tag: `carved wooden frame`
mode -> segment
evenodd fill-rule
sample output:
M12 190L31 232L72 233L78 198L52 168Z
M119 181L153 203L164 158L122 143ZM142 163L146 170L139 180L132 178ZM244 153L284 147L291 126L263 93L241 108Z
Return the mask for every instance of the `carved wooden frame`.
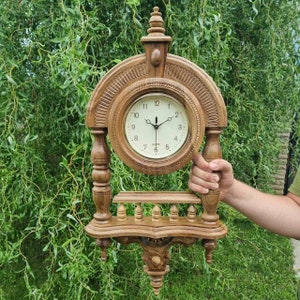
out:
M190 162L195 151L198 151L203 139L205 128L205 116L202 111L202 108L197 100L197 98L180 84L171 80L163 78L148 78L146 79L137 81L132 84L127 86L115 99L110 108L108 114L108 133L114 150L124 163L130 167L140 172L152 175L157 175L166 174L180 169ZM149 159L140 155L133 151L127 142L125 135L123 131L126 112L132 103L141 96L153 92L161 92L172 96L183 104L186 108L189 120L189 133L186 141L182 149L174 155L159 160Z

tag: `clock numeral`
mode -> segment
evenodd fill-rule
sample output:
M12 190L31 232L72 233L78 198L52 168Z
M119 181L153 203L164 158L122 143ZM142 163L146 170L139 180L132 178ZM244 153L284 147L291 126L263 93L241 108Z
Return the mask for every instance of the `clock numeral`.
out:
M177 110L175 113L175 118L178 118L179 114Z
M155 100L154 103L155 106L159 106L160 104L160 100Z
M130 126L132 130L135 130L136 128L135 124L131 124L131 126Z
M143 103L143 109L146 110L148 109L148 104L147 103Z
M143 150L145 151L146 150L148 145L147 144L143 144Z
M139 139L138 135L135 135L133 138L134 141L138 141Z
M139 118L139 113L138 112L134 112L134 118Z
M174 141L178 141L178 136L175 136L174 139Z
M183 129L183 125L182 124L178 124L178 130L182 130Z
M166 150L170 150L170 148L169 144L166 144L165 147Z

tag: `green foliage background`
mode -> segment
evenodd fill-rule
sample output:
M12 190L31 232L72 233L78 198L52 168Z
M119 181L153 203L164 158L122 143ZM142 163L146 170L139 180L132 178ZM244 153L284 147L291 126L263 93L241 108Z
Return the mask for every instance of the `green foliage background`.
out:
M100 262L94 241L85 235L84 227L92 217L94 209L91 193L90 135L84 123L87 102L96 84L111 67L127 57L143 52L140 38L146 34L150 13L154 5L158 5L163 13L167 33L174 39L169 52L188 58L211 75L220 89L227 104L229 123L222 140L224 156L233 163L237 178L268 191L280 149L278 133L299 124L292 122L299 111L299 49L294 45L299 43L299 6L296 1L231 1L185 0L179 1L113 0L109 1L61 0L2 0L0 4L0 200L1 209L0 218L0 298L7 299L140 299L153 299L147 276L143 273L139 249L135 247L123 248L117 245L109 250L109 261L105 264ZM226 206L221 205L220 214L230 229L228 237L220 241L213 266L209 267L204 263L202 249L197 245L186 249L179 247L172 249L171 273L167 276L159 299L293 299L295 282L291 268L291 248L287 240L265 232ZM187 189L188 170L156 179L129 172L114 156L112 166L114 174L113 189ZM295 145L299 144L299 128L295 133ZM295 151L295 159L300 155Z

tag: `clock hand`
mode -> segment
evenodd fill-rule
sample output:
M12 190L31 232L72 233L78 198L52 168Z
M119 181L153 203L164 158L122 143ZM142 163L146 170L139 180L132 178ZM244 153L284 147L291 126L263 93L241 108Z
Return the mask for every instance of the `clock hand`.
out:
M152 125L154 128L155 129L157 130L161 125L167 122L172 120L174 116L170 117L169 116L166 120L159 124L157 124L158 122L158 117L155 117L155 124L154 124L149 120L151 119L145 119L146 123Z
M158 132L159 131L155 130L155 139L154 148L154 152L158 152Z
M155 118L155 123L157 124L154 124L149 120L151 119L145 119L146 123L152 125L154 128L155 129L157 130L158 129L160 125L158 125L157 122L158 118L156 116Z
M156 126L149 120L151 119L145 119L145 120L147 124L151 124L152 126Z
M159 124L157 124L158 122L158 118L156 115L155 120L155 124L153 124L149 121L150 122L147 122L147 119L146 122L151 124L153 125L156 130L155 131L155 141L154 146L155 144L154 151L156 152L158 151L158 147L157 149L158 143L158 131L157 129L163 124L167 122L172 120L174 116L170 117L169 116L166 120Z
M155 141L154 148L154 152L158 152L158 130L157 130L159 127L158 123L157 125L158 121L158 117L156 115L155 120L155 126L154 124L155 132Z
M146 123L151 125L155 128L153 129L158 129L159 126L157 124L153 124L150 120L151 119L145 119Z
M159 127L163 124L167 122L172 120L174 116L170 117L168 117L165 121L157 125Z

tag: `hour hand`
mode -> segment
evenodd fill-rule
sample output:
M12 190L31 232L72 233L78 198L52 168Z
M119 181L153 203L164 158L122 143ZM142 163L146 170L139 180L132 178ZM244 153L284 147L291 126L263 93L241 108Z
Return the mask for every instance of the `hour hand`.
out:
M151 125L156 129L158 129L159 125L155 124L154 124L149 120L151 119L145 119L146 123Z
M156 126L149 120L151 119L145 119L145 120L147 124L151 124L152 126Z

